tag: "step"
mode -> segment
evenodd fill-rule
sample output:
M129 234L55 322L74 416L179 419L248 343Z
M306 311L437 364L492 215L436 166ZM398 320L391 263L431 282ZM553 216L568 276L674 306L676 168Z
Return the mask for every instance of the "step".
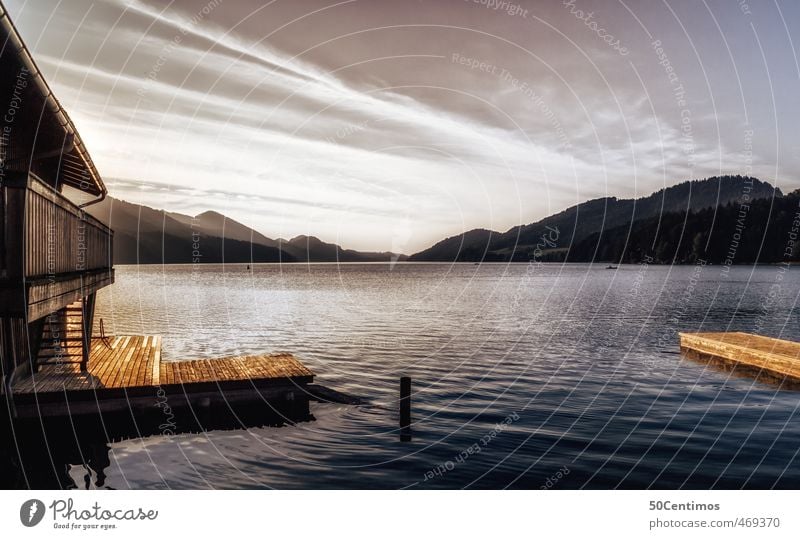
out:
M82 356L76 355L65 355L63 356L44 356L37 358L37 363L41 364L50 363L60 362L73 363L82 361Z
M74 327L60 327L56 328L56 331L62 332L67 331L81 331L83 330L82 325L77 325ZM50 327L45 327L44 331L48 332L52 332L54 330Z
M82 353L82 347L78 346L71 346L67 347L63 347L59 348L54 347L42 348L39 351L39 355L55 355L59 353L63 354L76 353ZM47 352L51 352L51 354L46 354Z
M63 324L49 324L45 326L44 331L52 331L52 327L54 327L58 330L63 331L77 331L83 329L83 323L69 323L71 324L66 324L66 328Z
M75 360L77 361L39 361L38 364L40 366L46 366L50 365L51 366L60 365L75 364L79 364L83 362L79 360Z
M84 356L80 350L68 352L64 351L51 353L40 353L37 357L39 360L54 359L82 358Z
M56 326L62 330L66 329L67 330L71 330L76 331L83 328L83 324L79 322L71 322L65 326L67 326L65 329L64 324L47 324L44 329L49 331L51 327Z
M53 354L51 355L42 355L38 356L39 361L48 360L59 360L68 361L75 360L80 361L82 357L82 354Z

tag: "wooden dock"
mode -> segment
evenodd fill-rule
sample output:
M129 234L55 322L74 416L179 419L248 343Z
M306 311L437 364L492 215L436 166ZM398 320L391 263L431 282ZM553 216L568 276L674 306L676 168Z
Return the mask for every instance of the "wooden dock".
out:
M305 387L313 381L314 374L290 354L255 355L183 361L164 361L161 357L161 338L157 336L118 336L92 339L87 371L81 373L79 361L69 362L71 354L80 354L80 349L67 349L62 364L43 364L37 372L15 379L12 386L13 403L18 417L55 416L151 408L168 399L170 408L185 406L209 407L217 403L226 404L251 400L269 401L302 398Z
M800 343L740 332L720 332L716 333L679 333L681 353L692 359L708 361L760 379L795 386L800 383Z

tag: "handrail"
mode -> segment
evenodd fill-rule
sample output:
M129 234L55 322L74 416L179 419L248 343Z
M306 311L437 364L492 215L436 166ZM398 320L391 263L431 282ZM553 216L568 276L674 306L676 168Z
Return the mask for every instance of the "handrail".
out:
M59 206L72 212L75 216L87 221L97 227L104 229L113 235L113 230L107 225L82 209L84 205L78 205L62 194L32 172L29 172L28 188L48 198Z
M99 325L101 342L108 348L112 348L112 346L108 337L105 333L104 325L104 321L102 317L101 316Z
M17 189L24 187L24 194L15 196L15 205L24 204L23 220L19 224L23 236L18 256L19 265L13 272L27 279L36 279L71 273L110 269L112 265L113 241L113 231L106 225L86 212L33 174L28 174L26 180L17 184Z

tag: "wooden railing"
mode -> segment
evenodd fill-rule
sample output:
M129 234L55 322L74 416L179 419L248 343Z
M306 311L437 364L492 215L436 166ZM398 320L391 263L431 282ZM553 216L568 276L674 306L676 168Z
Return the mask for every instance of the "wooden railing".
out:
M32 280L52 278L65 274L75 274L111 268L112 258L113 233L111 229L33 175L24 179L7 183L4 187L3 212L5 256L0 269L6 279L21 279Z

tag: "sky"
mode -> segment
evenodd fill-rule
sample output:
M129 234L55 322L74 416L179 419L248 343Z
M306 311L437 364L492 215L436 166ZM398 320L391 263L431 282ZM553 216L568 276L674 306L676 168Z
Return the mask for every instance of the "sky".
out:
M355 249L414 253L441 239L476 227L504 231L598 196L637 197L683 181L721 174L751 174L789 191L800 187L800 2L717 0L568 0L517 2L494 0L297 0L293 1L5 0L5 5L46 78L78 128L113 197L192 215L217 210L274 238L308 234Z

